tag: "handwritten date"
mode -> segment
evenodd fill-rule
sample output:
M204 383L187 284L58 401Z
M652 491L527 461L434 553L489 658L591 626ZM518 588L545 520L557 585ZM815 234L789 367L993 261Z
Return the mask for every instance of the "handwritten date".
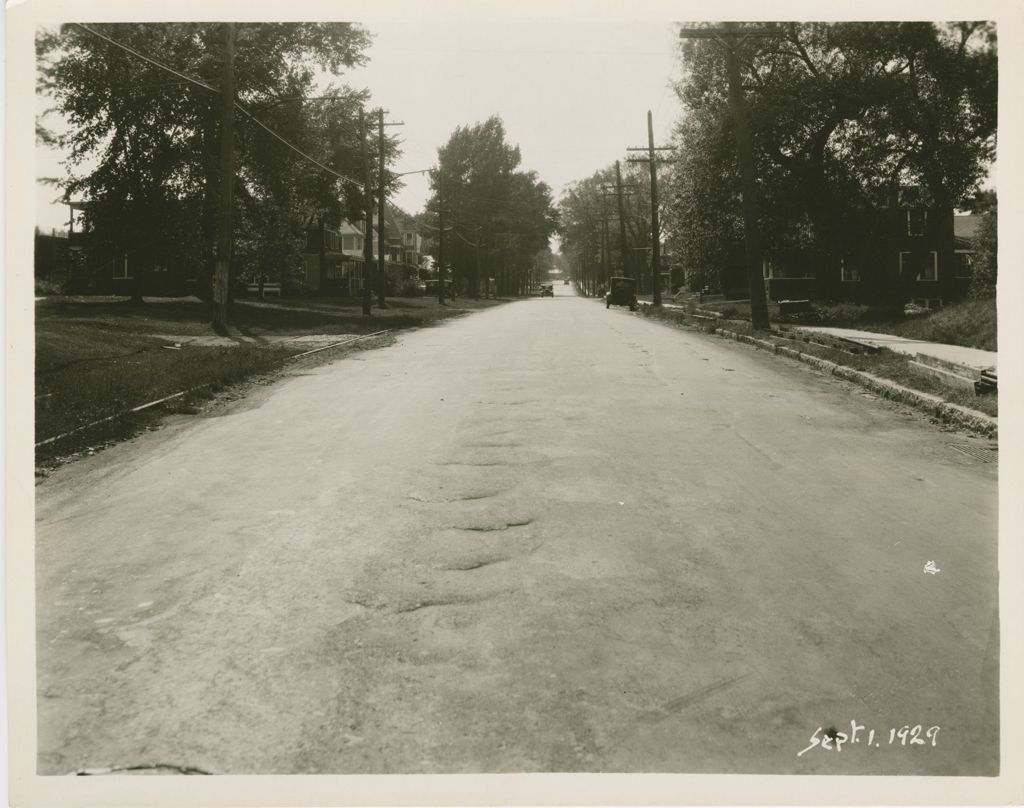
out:
M931 726L926 729L921 725L905 725L899 728L892 727L886 732L877 733L852 719L849 732L840 731L834 727L826 728L819 726L811 736L809 745L797 754L798 758L811 750L818 748L823 750L841 752L846 746L862 744L871 748L879 748L885 746L926 746L935 747L940 726Z

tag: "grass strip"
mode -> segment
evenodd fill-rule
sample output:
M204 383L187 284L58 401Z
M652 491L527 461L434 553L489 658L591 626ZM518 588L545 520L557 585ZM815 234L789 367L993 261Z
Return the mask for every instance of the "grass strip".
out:
M859 329L917 340L955 345L997 352L997 301L993 298L963 301L932 310L917 309L915 313L906 315L889 307L871 306L848 303L826 303L814 302L810 311L789 316L785 321L800 325L815 325ZM723 319L750 320L750 307L747 301L715 301L701 304L702 309L720 314ZM769 303L769 313L773 322L781 322L778 303Z
M164 412L195 412L195 404L245 380L276 372L286 360L316 354L328 347L348 351L347 344L386 332L427 326L505 301L461 301L442 306L427 298L389 301L388 309L374 308L372 317L363 317L360 302L315 300L237 301L231 337L235 344L219 344L208 322L210 308L196 299L148 299L143 306L133 306L123 300L108 298L55 298L36 302L35 430L37 467L50 465L57 459L125 438L154 424ZM349 336L309 350L297 339L310 336Z

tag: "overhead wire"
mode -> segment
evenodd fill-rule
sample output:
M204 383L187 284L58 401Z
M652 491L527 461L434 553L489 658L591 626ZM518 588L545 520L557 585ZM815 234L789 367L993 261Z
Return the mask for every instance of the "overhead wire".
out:
M81 23L69 23L81 29L106 42L131 54L144 61L181 78L186 82L200 87L214 93L219 93L219 90L199 80L189 76L151 58L128 46L113 39L90 27Z
M185 82L219 95L221 90L175 69L141 53L135 49L108 36L87 25L80 23L69 23L92 35L158 68L176 76ZM233 106L256 125L300 156L330 174L344 181L352 183L365 191L367 187L365 182L341 173L331 168L297 147L257 118L242 104L235 99ZM519 206L530 206L528 202L514 200L463 194L463 198L479 202L495 202L501 204ZM466 240L467 244L477 245ZM323 100L323 96L314 100ZM464 239L461 234L455 233Z
M197 79L193 78L147 56L132 48L105 35L89 26L79 23L71 24L110 44L127 52L158 68L177 76L186 82L195 85L213 93L220 95L222 91ZM297 147L258 119L241 103L235 100L232 105L254 123L300 156L327 172L343 180L354 184L361 189L366 190L366 183L343 174L325 165Z
M243 106L235 100L234 106L254 123L293 151L321 169L345 181L352 183L366 191L366 183L343 174L325 165L295 146L258 119Z

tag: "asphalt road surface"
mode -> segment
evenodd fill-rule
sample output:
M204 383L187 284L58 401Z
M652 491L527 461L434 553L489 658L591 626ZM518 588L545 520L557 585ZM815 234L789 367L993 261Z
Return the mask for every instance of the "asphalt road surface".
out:
M520 301L400 337L395 344L309 370L213 417L190 418L61 469L37 487L37 628L39 773L160 763L221 773L537 772L555 771L936 774L992 774L998 769L997 468L950 446L972 442L800 366L706 335L681 331L575 296L558 284L555 298Z

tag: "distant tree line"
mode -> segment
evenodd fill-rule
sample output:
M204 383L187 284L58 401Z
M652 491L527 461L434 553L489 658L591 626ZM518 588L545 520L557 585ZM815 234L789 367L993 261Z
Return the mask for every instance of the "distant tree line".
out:
M500 117L495 115L482 122L458 127L438 152L438 167L430 175L432 193L421 221L431 235L429 246L434 258L439 256L439 229L443 223L445 232L444 259L457 286L473 296L493 276L499 295L529 294L531 271L536 253L547 250L550 236L556 231L557 217L549 186L538 178L535 172L520 170L521 156L518 147L507 142L504 125Z

